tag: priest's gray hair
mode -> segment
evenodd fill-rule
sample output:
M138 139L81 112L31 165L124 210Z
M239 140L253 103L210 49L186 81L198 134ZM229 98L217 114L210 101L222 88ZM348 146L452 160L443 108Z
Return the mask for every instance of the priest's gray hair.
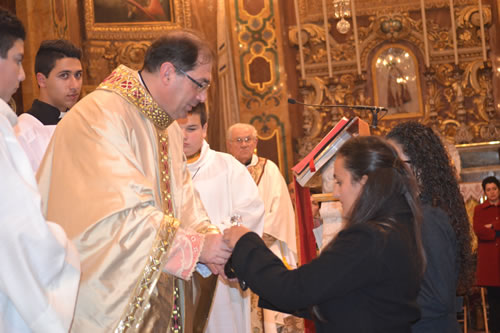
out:
M232 133L234 129L250 129L253 137L254 139L257 138L257 131L253 125L245 123L236 123L229 127L226 133L226 140L229 141L232 139Z

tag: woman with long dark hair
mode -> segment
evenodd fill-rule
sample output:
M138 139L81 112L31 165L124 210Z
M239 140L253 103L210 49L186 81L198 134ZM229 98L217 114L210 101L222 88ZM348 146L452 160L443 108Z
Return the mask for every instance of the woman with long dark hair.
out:
M465 293L472 283L474 268L471 246L471 229L462 195L459 189L456 172L439 137L431 128L416 122L406 122L397 125L387 134L387 139L394 144L402 159L411 167L418 181L423 214L422 229L422 238L426 256L427 266L418 300L423 317L413 326L412 332L417 333L456 333L459 329L456 314L456 294Z
M278 257L274 256L257 235L240 226L225 230L224 239L233 250L232 267L238 278L248 284L253 291L260 296L260 306L301 315L315 320L317 332L356 333L370 332L401 333L410 332L411 324L420 317L416 299L425 264L420 237L420 223L421 217L416 181L411 171L399 158L396 151L384 139L376 137L358 137L349 140L339 149L335 163L334 179L336 183L334 192L342 204L346 222L344 228L325 248L318 258L294 270L288 270Z

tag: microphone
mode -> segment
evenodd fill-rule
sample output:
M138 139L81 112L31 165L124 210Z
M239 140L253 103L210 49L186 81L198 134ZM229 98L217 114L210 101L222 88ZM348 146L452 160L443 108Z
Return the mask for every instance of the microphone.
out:
M384 115L388 112L388 108L376 106L356 105L329 105L311 104L300 102L292 98L288 98L288 104L298 104L306 106L321 108L321 107L336 108L348 108L362 110L369 110L372 115L372 128L376 128L378 124L378 113L381 111L385 112Z
M298 104L306 106L317 107L329 107L348 108L364 110L376 110L377 112L382 111L383 111L387 112L387 108L383 107L376 106L356 105L339 105L341 104L335 105L329 105L313 104L309 104L301 102L298 101L292 98L288 98L288 103L291 104Z

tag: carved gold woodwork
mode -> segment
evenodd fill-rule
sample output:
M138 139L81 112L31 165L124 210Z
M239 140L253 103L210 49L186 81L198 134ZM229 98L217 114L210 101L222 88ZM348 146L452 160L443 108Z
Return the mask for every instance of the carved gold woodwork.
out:
M58 38L64 38L68 39L68 36L67 36L69 24L68 19L68 6L66 1L60 0L52 0L51 6L52 10L53 26Z
M115 68L120 64L123 64L133 69L137 70L141 68L146 50L151 43L150 41L89 41L85 46L86 57L88 58L87 65L88 82L97 85Z
M450 28L436 22L436 17L428 16L427 23L430 57L430 68L425 68L422 26L419 11L419 1L356 1L356 8L363 8L358 11L358 30L362 75L357 75L354 43L352 33L339 42L334 37L334 20L329 21L331 33L325 34L322 17L316 17L317 13L321 14L321 1L301 1L302 38L306 78L300 82L300 91L306 103L321 104L340 104L373 105L376 101L375 88L383 82L375 82L373 65L380 50L390 44L412 51L417 61L420 91L419 95L421 112L415 120L429 124L452 142L463 143L488 141L498 137L500 131L499 116L493 105L491 63L482 61L482 55L478 8L476 1L455 1L455 16L457 29L459 64L455 66ZM354 114L353 110L339 109L321 110L305 107L303 113L303 137L298 139L298 158L305 156L341 116ZM375 134L384 134L396 124L410 117L404 115L379 119L378 128L371 132ZM449 12L448 1L425 1L426 7ZM328 78L326 39L330 42L333 76ZM491 23L491 8L483 5L483 16L486 32ZM297 47L297 27L289 27L289 41ZM365 121L371 122L371 113L355 111ZM384 4L384 9L378 14L372 10ZM386 106L378 100L379 106ZM299 62L297 57L297 71Z
M420 10L420 1L416 0L354 0L356 5L356 12L357 16L361 16L368 15L373 16L385 12L407 12ZM315 22L323 20L322 4L322 0L299 0L299 14L302 22ZM447 7L449 4L449 0L425 0L426 9ZM455 7L470 5L477 5L477 0L454 0ZM334 10L333 1L326 1L328 18L334 18Z

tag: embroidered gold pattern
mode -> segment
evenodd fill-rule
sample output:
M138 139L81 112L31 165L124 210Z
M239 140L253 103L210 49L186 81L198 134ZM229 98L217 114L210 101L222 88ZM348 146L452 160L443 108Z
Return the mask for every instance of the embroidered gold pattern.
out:
M96 89L108 90L117 93L128 101L136 106L149 119L160 129L166 129L174 120L162 109L159 106L141 83L135 73L124 65L119 65Z
M258 157L258 161L256 165L252 166L248 166L247 168L251 175L257 185L259 185L262 175L263 175L267 159L262 157Z
M162 135L158 129L158 139L161 163L159 165L162 189L162 196L166 202L162 204L165 215L154 241L144 269L131 295L130 301L126 308L123 316L115 329L115 333L135 332L139 329L145 314L150 308L149 301L157 283L168 255L168 251L180 223L173 215L173 208L170 184L168 146L168 139L166 133ZM166 128L172 121L168 115L162 110L158 106L140 83L131 70L124 66L119 66L98 88L112 91L117 93L139 108L158 128Z
M159 148L160 168L162 176L162 194L164 210L165 214L172 216L173 212L173 206L172 201L169 170L170 171L168 152L168 136L167 131L157 131ZM170 326L173 333L183 333L181 304L178 284L175 283L173 298L173 306Z
M131 301L128 306L125 314L115 330L115 333L127 332L130 328L133 331L139 327L144 314L149 307L148 300L153 290L160 275L162 266L168 253L168 249L175 235L175 233L180 224L178 220L170 216L165 216L164 220L158 232L155 240L145 268L144 268L142 277L137 284L133 291Z
M182 333L182 318L180 309L180 299L179 288L175 286L174 291L174 307L172 313L172 318L171 327L172 333Z
M161 131L158 131L159 156L160 158L160 171L162 175L162 197L164 201L164 213L169 216L173 216L173 208L171 192L170 179L169 171L170 169L169 165L168 148L168 136L166 130L163 134Z

